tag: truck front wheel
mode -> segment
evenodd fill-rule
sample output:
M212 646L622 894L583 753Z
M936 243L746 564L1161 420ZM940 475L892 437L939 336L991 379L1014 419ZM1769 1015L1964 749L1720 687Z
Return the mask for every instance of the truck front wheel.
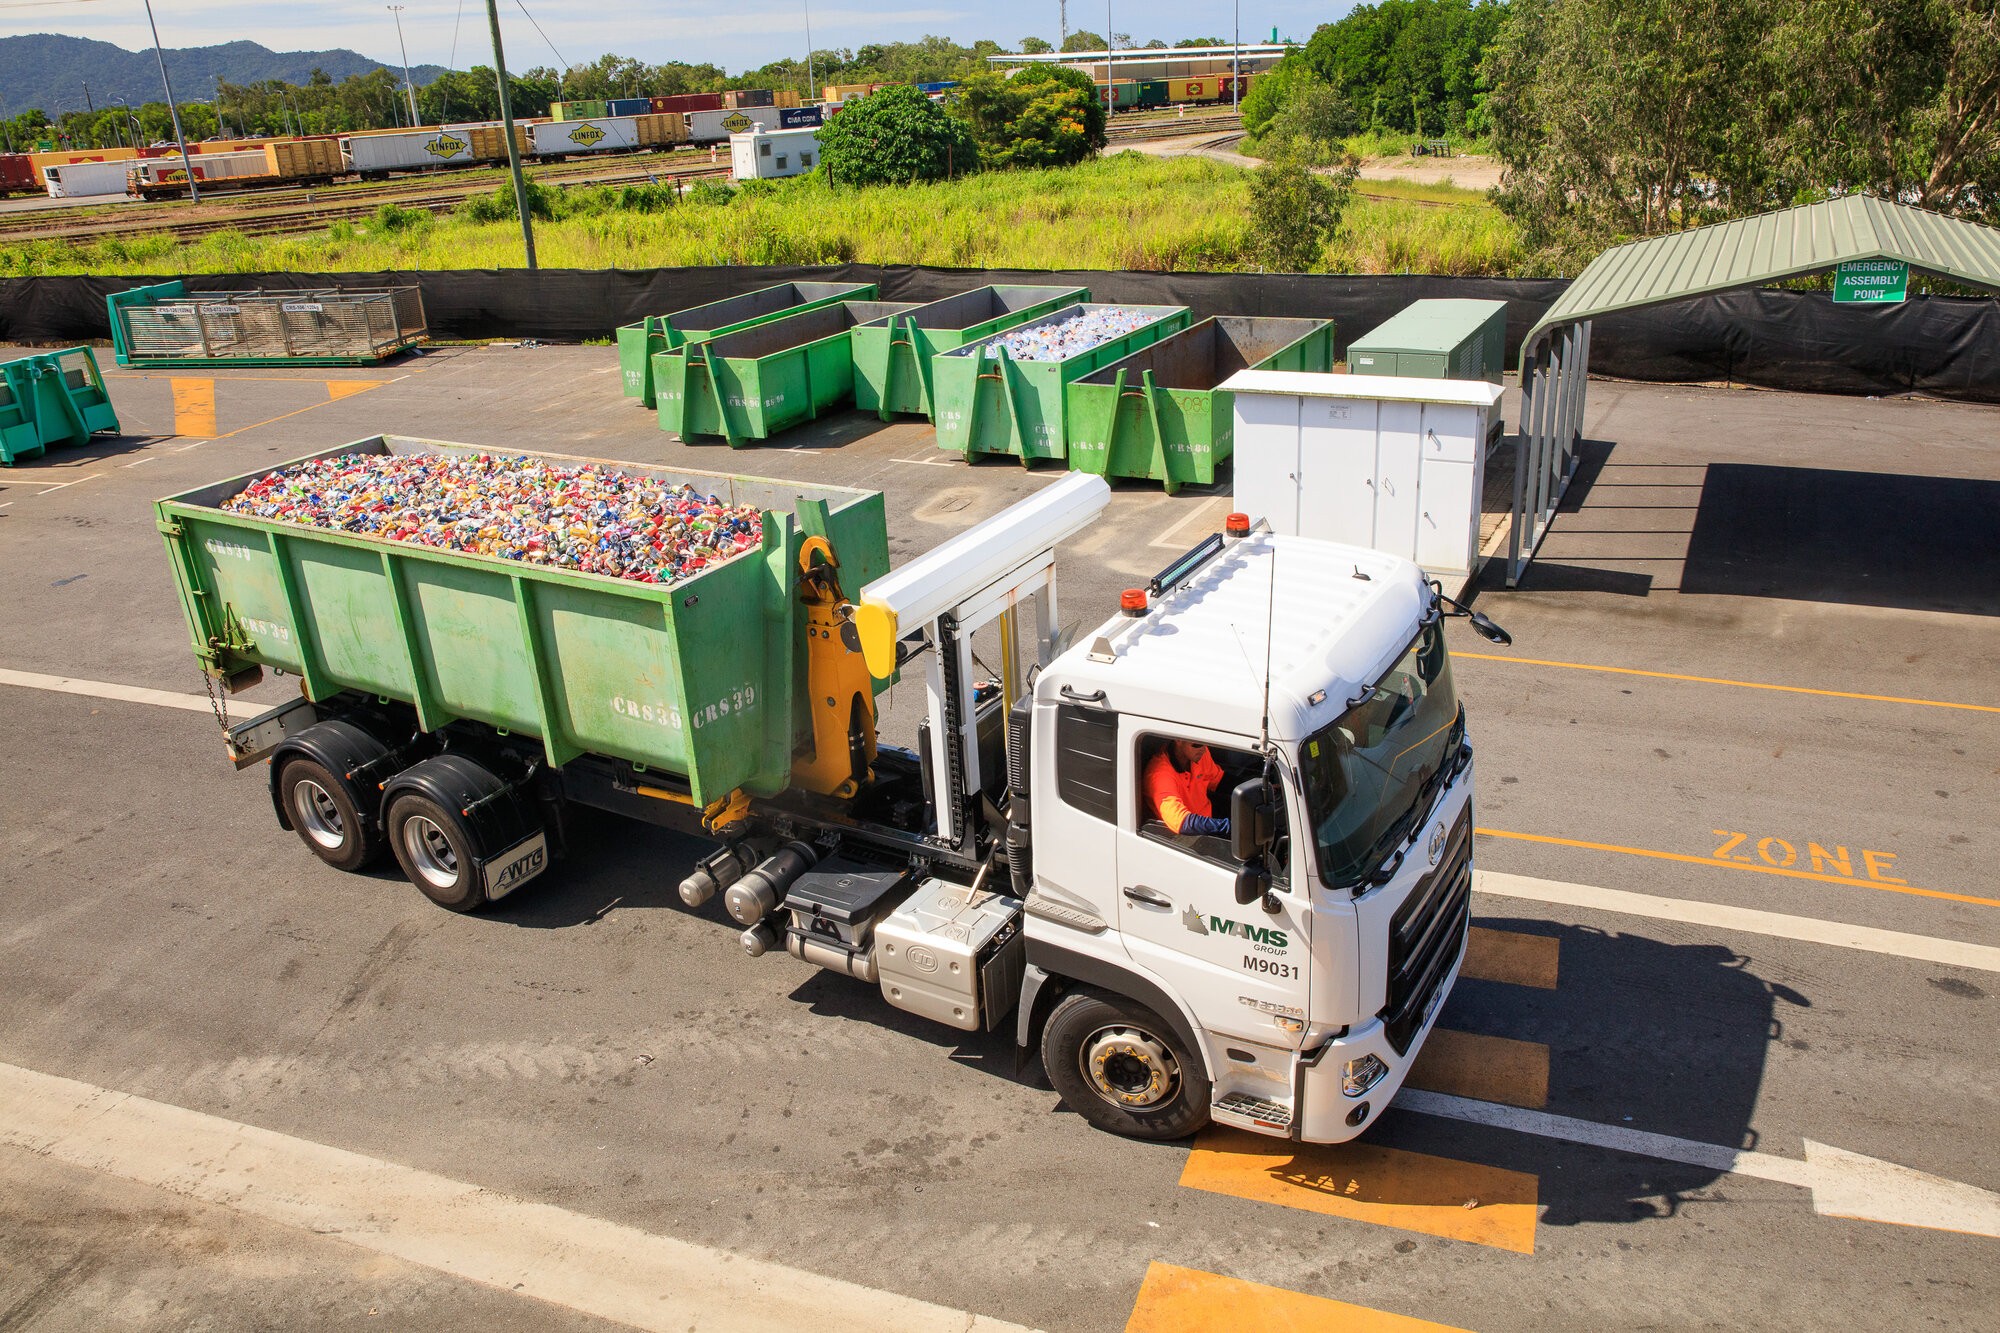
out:
M296 755L285 762L276 782L287 820L311 852L333 868L349 871L360 870L378 857L383 847L378 834L357 806L352 784L314 759Z
M405 875L429 900L453 912L472 912L484 904L486 897L478 863L462 821L458 815L418 792L404 791L391 800L386 820L390 844Z
M1208 1123L1210 1082L1201 1075L1199 1063L1156 1013L1122 997L1094 991L1080 991L1064 997L1050 1015L1041 1040L1042 1063L1052 1084L1065 1103L1097 1128L1128 1137L1162 1142L1187 1137Z

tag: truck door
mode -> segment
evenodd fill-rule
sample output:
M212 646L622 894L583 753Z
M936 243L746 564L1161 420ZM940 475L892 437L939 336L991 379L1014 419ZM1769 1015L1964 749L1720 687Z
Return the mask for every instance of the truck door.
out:
M1216 815L1228 814L1228 794L1238 780L1261 770L1261 762L1232 737L1128 716L1121 717L1117 865L1119 927L1130 959L1186 1001L1208 1029L1271 1045L1298 1046L1301 1033L1279 1019L1304 1020L1309 995L1310 913L1305 899L1291 892L1284 853L1273 858L1274 889L1281 911L1269 914L1260 903L1237 905L1234 893L1236 870L1226 838L1173 835L1159 817L1146 791L1146 766L1176 738L1205 743L1225 774L1212 798ZM1280 810L1280 827L1288 827L1289 812Z

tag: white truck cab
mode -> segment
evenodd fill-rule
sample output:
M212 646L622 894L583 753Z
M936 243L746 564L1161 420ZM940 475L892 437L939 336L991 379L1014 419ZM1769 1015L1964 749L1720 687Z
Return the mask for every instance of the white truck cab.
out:
M1018 1020L1023 1046L1037 1033L1049 1079L1073 1107L1100 1126L1129 1135L1171 1139L1213 1120L1311 1143L1354 1138L1398 1091L1458 973L1469 928L1472 758L1443 640L1441 601L1413 562L1360 548L1241 529L1237 533L1195 550L1096 632L1049 663L1032 687L1032 879L1025 901L1026 971ZM1213 808L1233 818L1229 838L1174 836L1147 793L1146 768L1174 739L1203 743L1224 773Z

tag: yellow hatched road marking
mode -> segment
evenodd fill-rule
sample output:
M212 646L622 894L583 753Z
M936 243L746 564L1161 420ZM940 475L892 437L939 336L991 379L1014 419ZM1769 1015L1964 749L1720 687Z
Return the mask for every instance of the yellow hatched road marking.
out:
M1338 1145L1297 1145L1241 1131L1211 1128L1198 1137L1179 1182L1189 1188L1529 1254L1533 1254L1539 1182L1535 1175L1357 1142Z
M1439 1028L1432 1031L1407 1077L1407 1086L1531 1109L1542 1109L1547 1104L1550 1060L1549 1048L1545 1044Z
M1755 682L1578 662L1521 658L1508 655L1471 652L1455 652L1451 655L1456 658L1587 671L1667 680L1817 696L1993 713L2000 713L2000 706L1824 689L1773 683Z
M1831 874L1739 862L1719 858L1535 834L1476 827L1476 835L1613 853L1756 873L1781 876L2000 908L2000 900L1912 886L1857 879Z
M1202 1333L1221 1328L1268 1327L1310 1333L1464 1333L1456 1327L1155 1261L1149 1265L1125 1333Z
M1550 989L1557 986L1559 945L1558 938L1476 926L1470 928L1466 954L1460 971L1463 977Z
M174 411L174 434L181 436L212 436L216 433L215 380L207 378L174 377L171 382Z
M329 401L336 401L375 389L387 381L345 380L325 380Z

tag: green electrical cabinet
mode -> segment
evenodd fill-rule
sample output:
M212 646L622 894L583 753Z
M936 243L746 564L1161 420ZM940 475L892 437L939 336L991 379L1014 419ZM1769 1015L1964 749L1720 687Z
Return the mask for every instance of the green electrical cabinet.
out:
M1505 364L1506 302L1468 299L1429 299L1417 301L1350 344L1346 358L1351 373L1439 379L1502 381Z

